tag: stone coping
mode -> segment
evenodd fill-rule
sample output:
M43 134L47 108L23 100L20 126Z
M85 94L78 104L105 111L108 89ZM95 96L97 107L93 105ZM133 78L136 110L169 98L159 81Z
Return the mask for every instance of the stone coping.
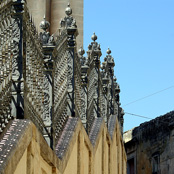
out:
M36 127L31 121L26 119L22 120L14 120L9 128L3 137L0 142L0 173L10 173L10 171L15 171L17 165L25 151L29 146L30 142L34 140L35 142L39 143L40 150L40 154L44 160L48 162L52 166L54 166L59 169L62 173L66 168L67 162L71 154L71 150L74 144L79 136L79 134L83 134L86 143L90 151L95 154L98 144L100 138L104 131L105 131L109 144L112 144L112 138L111 140L112 135L115 131L118 124L116 123L117 118L113 116L110 120L108 124L113 126L108 131L104 122L102 118L95 118L92 127L89 137L87 134L80 119L75 117L70 117L67 122L60 138L57 144L54 152L49 146L40 132Z

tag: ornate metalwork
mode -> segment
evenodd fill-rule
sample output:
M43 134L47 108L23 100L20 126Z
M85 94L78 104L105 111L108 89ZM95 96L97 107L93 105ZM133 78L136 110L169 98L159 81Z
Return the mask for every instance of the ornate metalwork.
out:
M17 116L17 113L19 116L19 111L22 111L20 112L21 116L23 112L22 100L21 99L23 88L22 72L21 63L22 60L20 54L21 56L21 46L20 42L21 32L21 19L16 13L17 11L19 16L22 10L23 9L21 4L12 3L12 1L1 1L0 6L0 62L0 68L1 66L0 75L0 97L1 95L0 102L0 131L1 133L10 120ZM11 3L10 7L9 3Z
M61 132L66 121L69 116L77 116L79 117L81 113L80 102L81 104L80 90L81 86L80 81L80 68L78 57L76 54L75 49L76 44L75 41L77 33L77 30L76 25L73 25L74 18L71 15L71 9L69 5L68 6L65 11L66 15L67 15L62 22L59 35L57 36L55 41L56 45L56 46L53 52L54 62L54 67L53 71L54 77L54 120L53 122L54 126L55 140L56 142L59 137Z
M59 39L63 42L57 42L56 46L53 52L54 63L53 66L53 79L54 87L53 91L54 97L53 120L53 128L55 140L57 143L58 138L59 138L63 128L66 122L68 117L67 112L67 58L66 54L67 42L67 35L61 35L56 39L60 40Z
M0 101L0 131L2 132L6 125L11 119L16 118L23 119L25 114L25 118L30 118L37 126L43 134L49 134L48 136L51 137L50 133L48 131L45 127L44 121L44 95L43 90L45 86L43 84L44 73L43 72L43 57L42 48L36 29L28 12L28 10L24 1L4 1L0 3L0 16L2 20L0 22L0 30L1 36L0 43L0 64L2 68L0 74L0 92L1 96Z
M101 115L101 91L100 93L101 89L100 66L100 60L101 52L100 45L96 42L97 38L97 37L94 32L91 38L93 41L88 47L88 52L87 50L88 58L89 69L88 72L88 103L87 123L87 128L89 133L90 129L90 128L92 124L92 121L95 117L100 117ZM93 116L94 118L92 118Z
M97 36L93 33L91 44L88 46L87 57L83 57L85 52L81 47L78 54L76 48L76 37L78 33L75 19L71 16L72 10L69 3L65 11L66 17L60 21L61 26L59 32L51 36L48 31L49 25L45 18L39 26L44 30L39 35L28 11L25 1L20 1L4 0L0 2L0 32L0 97L0 132L2 132L10 120L14 118L26 118L32 120L48 141L51 147L55 147L67 121L68 117L80 117L84 126L89 133L95 117L103 117L107 124L110 115L117 115L122 128L123 124L123 111L121 107L119 98L120 88L114 76L114 60L109 49L100 70L100 62L101 52L100 45L96 42Z
M81 66L81 78L80 76L81 80L81 115L80 117L85 128L86 128L87 116L87 85L88 81L87 72L89 68L87 59L83 56L85 52L83 48L81 47L78 52L79 54Z
M54 41L54 37L52 34L50 37L50 34L48 30L50 25L50 24L47 20L46 22L45 15L42 22L41 20L40 27L40 28L44 30L43 32L40 32L40 39L43 45L54 45L55 44Z
M71 16L72 12L72 10L70 6L70 4L68 4L67 8L65 10L66 17L65 15L64 19L61 19L60 24L60 25L62 29L66 29L68 28L71 29L69 28L74 29L75 28L76 30L77 27L75 19Z
M23 37L24 41L23 45L24 49L24 53L23 57L24 61L23 65L24 67L24 79L25 85L24 102L25 110L24 108L25 117L30 119L34 122L45 137L49 137L49 144L52 138L51 131L51 124L50 111L51 113L50 104L50 99L51 97L49 93L49 83L49 77L45 74L44 69L44 58L45 58L43 53L42 44L39 38L38 33L32 21L32 19L29 14L27 7L25 5L23 16L23 25L25 32Z
M109 54L111 54L111 50L108 48L106 57L104 58L104 62L102 64L102 73L103 79L102 77L103 85L103 92L106 97L105 103L108 103L106 104L107 108L107 122L108 120L110 115L111 115L115 114L114 109L116 106L115 107L114 96L114 77L113 79L114 73L114 65L115 67L114 58Z

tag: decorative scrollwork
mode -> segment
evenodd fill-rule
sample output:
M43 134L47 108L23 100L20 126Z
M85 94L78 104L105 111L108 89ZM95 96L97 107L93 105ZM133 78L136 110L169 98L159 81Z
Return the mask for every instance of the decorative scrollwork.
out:
M13 30L12 34L13 33L12 49L13 54L12 65L12 76L14 80L18 80L20 78L19 63L19 53L20 49L19 51L20 37L21 36L20 29L20 20L21 19L17 18L15 19L14 20L14 21L12 25Z
M76 44L77 28L75 19L71 16L72 10L69 4L65 11L66 15L60 22L61 26L59 35L52 35L48 32L49 24L45 19L41 22L40 27L44 30L39 35L34 24L24 1L18 1L4 0L0 2L0 32L0 85L0 131L1 133L10 120L18 114L20 110L16 108L23 109L25 117L31 119L41 132L46 136L53 136L57 142L69 116L73 116L80 117L89 134L89 132L95 117L104 117L105 121L107 122L111 114L116 114L119 118L121 125L123 124L123 111L120 106L120 101L119 97L120 89L119 85L114 77L114 59L111 55L110 49L107 50L107 54L102 65L102 69L100 72L100 63L101 51L100 44L96 43L97 37L94 32L92 36L92 41L88 48L87 57L83 56L85 51L81 48L77 56ZM52 131L53 129L53 135L50 135ZM50 53L45 53L47 51Z

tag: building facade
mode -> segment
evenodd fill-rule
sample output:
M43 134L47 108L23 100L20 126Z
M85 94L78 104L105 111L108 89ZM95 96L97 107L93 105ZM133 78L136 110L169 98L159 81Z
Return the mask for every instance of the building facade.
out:
M52 33L49 32L55 27L54 20L49 23L45 17L39 24L40 29L39 32L35 26L37 16L36 11L31 14L35 7L40 9L39 14L46 8L40 8L50 2L50 6L56 7L60 5L59 1L37 1L32 3L21 0L1 0L0 6L0 97L0 173L46 174L92 173L99 174L104 173L126 174L126 155L122 139L123 117L124 113L121 107L119 98L120 88L114 75L114 59L111 55L111 50L108 49L104 61L101 66L100 58L102 54L100 46L97 41L97 37L95 33L91 37L92 40L88 48L86 57L84 56L85 50L81 47L77 49L78 40L76 40L79 33L77 23L75 19L72 15L72 9L69 3L65 6L64 16L59 22L59 27ZM36 5L29 9L28 5ZM48 14L55 11L53 9Z
M174 143L174 111L173 111L166 114L148 122L146 122L135 128L124 133L124 137L125 147L127 155L127 174L151 174L149 173L156 174L172 174L174 170L174 149L173 151Z

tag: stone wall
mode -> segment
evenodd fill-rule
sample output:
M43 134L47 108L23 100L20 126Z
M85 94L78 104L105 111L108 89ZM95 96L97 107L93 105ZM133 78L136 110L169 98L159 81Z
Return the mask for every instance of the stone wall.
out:
M173 174L174 168L174 149L173 151L174 143L174 111L173 111L169 113L168 113L153 120L142 124L140 126L133 129L124 133L124 139L128 162L128 168L131 163L131 168L134 168L134 172L138 174L145 174L149 173L160 174ZM133 160L132 162L130 161Z
M88 138L88 136L80 120L76 118L69 118L57 145L55 152L52 151L46 142L41 134L32 122L27 120L14 120L4 136L1 140L0 145L0 169L1 173L12 174L37 174L77 174L75 173L83 174L91 173L100 174L105 174L109 173L118 174L126 174L126 155L123 146L122 136L120 132L118 121L116 120L114 129L111 136L108 131L103 120L95 120L93 131Z

